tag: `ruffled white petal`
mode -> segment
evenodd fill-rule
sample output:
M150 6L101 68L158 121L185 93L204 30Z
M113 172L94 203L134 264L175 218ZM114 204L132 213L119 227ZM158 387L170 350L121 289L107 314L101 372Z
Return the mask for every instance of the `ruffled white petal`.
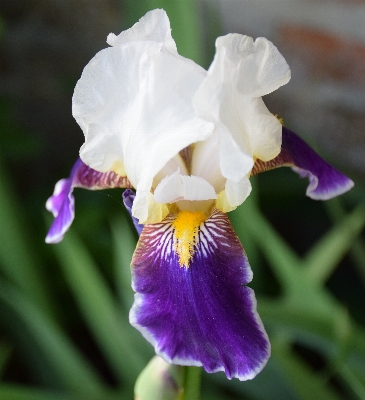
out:
M260 97L270 93L289 82L291 76L288 64L273 43L266 39L261 37L254 40L250 37L237 34L230 34L219 38L216 40L217 53L223 52L229 59L231 64L238 67L237 84L237 88L243 95L247 95L251 97Z
M203 178L196 176L181 175L178 170L173 174L168 176L162 180L155 190L154 195L154 201L160 203L174 203L178 201L184 200L197 201L214 199L218 198L213 186Z
M107 43L111 46L118 46L124 43L134 41L153 41L163 43L166 49L173 53L177 54L176 44L171 35L170 23L167 15L165 11L161 9L156 9L146 13L140 20L129 29L124 31L117 36L112 33L107 36Z
M231 34L217 39L216 44L217 51L213 62L209 69L206 78L194 97L194 105L199 116L215 123L216 129L221 134L220 147L220 165L222 175L228 179L237 182L241 180L253 166L254 158L259 158L265 161L271 160L279 154L281 147L281 126L279 122L267 109L260 96L271 92L290 80L290 70L285 60L272 43L262 37L254 41L249 37L236 34Z
M205 76L205 71L193 62L175 54L161 51L161 43L149 41L128 42L104 50L97 54L85 68L81 78L76 86L73 101L73 114L83 130L86 140L80 151L80 156L87 165L102 172L113 169L113 165L124 165L125 171L130 181L137 190L137 194L133 207L133 215L143 223L148 217L147 196L151 188L154 177L169 160L178 154L180 150L191 144L207 138L213 130L212 124L196 117L192 102L192 98Z

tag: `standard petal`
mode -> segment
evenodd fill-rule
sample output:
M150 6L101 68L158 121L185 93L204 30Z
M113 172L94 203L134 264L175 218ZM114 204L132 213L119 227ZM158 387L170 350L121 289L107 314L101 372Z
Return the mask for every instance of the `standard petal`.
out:
M104 172L113 168L115 164L124 165L127 176L137 191L133 215L144 223L148 218L146 197L151 188L154 177L165 165L183 149L192 143L205 139L212 133L213 125L196 117L192 102L193 95L204 78L206 72L195 63L180 56L161 51L161 44L149 41L142 42L130 42L100 51L85 68L81 78L76 86L73 101L73 115L84 131L86 142L81 148L80 155L84 162L94 169Z
M282 127L282 148L280 154L274 159L268 162L264 162L257 159L251 174L252 175L282 166L289 166L302 177L306 177L310 180L306 193L310 198L317 200L327 200L344 193L351 189L354 185L353 181L333 167L320 157L313 149L294 133L285 127Z
M130 313L130 321L155 348L157 354L168 362L183 365L203 366L208 372L224 371L229 379L235 377L241 380L251 379L265 366L270 354L270 345L261 321L256 311L256 301L253 291L245 285L251 281L252 273L246 255L225 214L215 211L206 221L201 223L197 230L189 266L182 265L176 250L179 246L176 237L186 240L190 233L181 232L177 235L178 227L174 226L174 218L169 217L159 224L145 226L132 261L132 287L136 291L134 304Z
M266 161L272 160L274 158L280 153L282 140L282 126L279 120L269 111L261 98L247 98L240 95L237 99L237 103L239 106L239 116L240 124L248 136L252 153L254 157ZM236 141L240 140L234 136Z
M107 36L107 43L112 46L117 46L127 42L136 41L153 41L163 43L166 48L171 52L177 54L177 50L175 42L172 37L171 34L170 22L165 11L161 9L156 9L146 13L133 27L121 33L117 36L112 33Z
M230 134L226 131L222 131L220 135L220 166L222 175L226 178L237 182L241 180L251 170L254 163L253 158L251 154L246 152L245 147L240 147Z
M192 152L191 163L191 175L200 176L207 180L214 188L218 194L224 187L226 179L222 174L220 164L220 142L219 135L215 130L210 137L204 141L196 143Z
M267 161L276 157L280 153L281 137L281 126L278 120L269 112L260 96L271 92L290 80L290 70L285 60L272 43L263 38L259 38L255 42L249 37L236 34L231 34L226 36L218 38L216 42L216 55L205 79L194 97L194 105L199 116L215 123L221 137L221 152L220 163L223 176L233 181L240 181L249 171L255 157Z
M45 239L46 243L56 243L60 242L71 225L75 214L75 202L73 194L73 188L78 187L93 190L98 190L114 188L127 188L132 186L126 177L122 177L111 171L104 173L94 170L83 163L81 159L78 159L72 169L69 178L60 180L55 187L54 194L46 201L46 209L51 212L55 218L51 226Z
M252 97L261 97L274 91L289 82L291 76L290 69L286 61L271 41L261 37L254 40L250 37L237 34L229 34L218 38L216 42L217 52L222 51L226 52L227 56L238 66L239 70L237 78L237 89L243 94Z

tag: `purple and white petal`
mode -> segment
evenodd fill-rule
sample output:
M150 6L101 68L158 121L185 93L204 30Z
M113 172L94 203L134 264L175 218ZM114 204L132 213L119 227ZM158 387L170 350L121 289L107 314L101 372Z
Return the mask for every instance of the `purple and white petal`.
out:
M224 371L229 379L234 377L243 380L253 379L265 365L270 355L270 343L259 316L256 311L256 300L253 290L246 286L252 279L252 272L245 253L226 215L216 210L212 215L200 225L189 265L182 266L176 251L176 233L174 229L174 218L170 216L160 223L145 226L136 249L132 262L132 287L136 291L134 304L130 313L130 321L155 348L155 352L171 364L203 366L208 373Z
M125 206L132 219L134 225L137 231L138 235L140 235L143 229L144 225L138 223L138 219L132 216L132 208L135 197L135 193L130 189L126 189L123 193L122 197L123 199L124 206Z
M317 200L327 200L344 193L351 189L354 185L353 181L333 167L324 160L307 144L297 135L285 127L282 127L282 146L280 154L273 160L266 162L257 159L250 175L252 175L279 167L284 166L289 166L302 177L306 177L310 180L306 193L310 198Z
M74 187L78 187L93 190L97 190L120 187L121 188L131 187L127 177L122 177L111 171L104 173L99 172L89 167L78 158L71 171L69 178L60 180L55 187L54 194L46 201L46 209L51 212L55 218L51 226L45 239L46 243L56 243L60 242L71 225L75 214L75 203L73 193Z

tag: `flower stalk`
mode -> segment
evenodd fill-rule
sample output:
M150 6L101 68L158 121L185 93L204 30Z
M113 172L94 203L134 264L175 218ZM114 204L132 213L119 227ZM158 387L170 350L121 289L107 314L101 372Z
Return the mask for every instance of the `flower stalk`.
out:
M183 396L182 400L200 400L201 378L201 373L202 371L200 367L184 367L184 389Z

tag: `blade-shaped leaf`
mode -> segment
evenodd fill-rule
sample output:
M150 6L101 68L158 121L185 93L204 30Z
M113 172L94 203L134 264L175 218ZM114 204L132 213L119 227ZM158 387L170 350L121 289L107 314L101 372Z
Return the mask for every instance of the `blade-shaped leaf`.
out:
M8 400L73 400L74 398L73 396L60 393L54 392L47 390L37 389L28 387L24 387L17 385L4 384L0 384L0 398Z
M249 197L234 213L232 221L235 231L239 234L241 230L247 230L254 239L266 256L274 270L280 282L283 286L284 292L296 290L299 286L299 277L302 273L300 268L301 260L295 253L275 231L258 209L254 198Z
M285 372L288 381L296 391L300 399L305 400L321 399L322 400L333 400L340 399L340 396L333 390L327 386L325 386L323 380L318 377L315 372L310 370L310 368L295 355L291 350L289 344L280 340L272 340L272 355L281 365Z
M128 379L133 381L144 366L144 362L140 354L136 349L133 342L128 334L127 329L129 324L128 320L121 320L121 310L117 305L116 299L112 293L87 250L74 233L70 231L61 243L54 247L70 287L85 319L100 346L120 380Z
M353 245L354 241L364 228L365 224L365 205L360 205L350 214L345 217L342 221L338 223L323 237L315 244L307 255L304 261L305 268L309 278L314 282L321 285L331 274L342 258L351 247Z
M65 388L71 392L86 395L91 399L101 398L104 391L103 386L98 376L78 351L69 341L63 332L33 304L31 300L19 292L15 287L0 280L0 299L8 305L24 322L37 341L44 354L47 358L50 366L60 378L64 384Z
M24 228L25 224L21 220L21 211L11 190L9 182L0 162L0 228L0 267L6 277L18 286L41 306L43 310L51 314L50 304L43 278L40 273L39 264L36 255L32 250Z

